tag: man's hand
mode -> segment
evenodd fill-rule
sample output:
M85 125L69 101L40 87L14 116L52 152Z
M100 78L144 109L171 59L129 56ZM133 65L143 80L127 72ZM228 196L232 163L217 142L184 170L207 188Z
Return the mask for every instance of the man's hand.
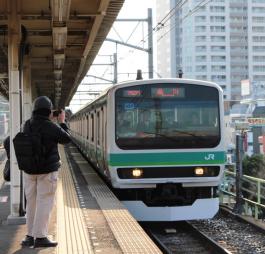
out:
M61 110L61 112L58 116L57 118L59 123L65 123L65 111L63 110Z

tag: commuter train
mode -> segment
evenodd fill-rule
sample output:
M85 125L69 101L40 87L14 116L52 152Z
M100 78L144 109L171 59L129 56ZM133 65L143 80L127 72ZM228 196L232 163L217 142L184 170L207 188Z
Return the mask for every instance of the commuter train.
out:
M212 218L217 212L219 207L218 190L218 185L222 176L225 162L223 117L223 95L222 90L216 83L187 79L153 79L120 83L109 88L96 99L86 105L71 117L70 122L71 136L83 153L112 186L118 197L137 220L142 221L173 221Z

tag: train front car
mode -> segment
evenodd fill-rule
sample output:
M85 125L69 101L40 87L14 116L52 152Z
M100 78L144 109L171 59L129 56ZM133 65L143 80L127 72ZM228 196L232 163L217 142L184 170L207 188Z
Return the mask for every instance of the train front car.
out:
M120 199L138 221L171 221L212 218L217 212L219 207L219 200L217 194L218 185L222 176L225 159L223 140L223 94L219 86L213 83L193 80L177 79L163 79L161 80L138 81L131 84L125 84L114 88L109 96L115 99L109 113L115 116L115 123L109 126L108 140L109 146L108 161L112 184L115 188Z

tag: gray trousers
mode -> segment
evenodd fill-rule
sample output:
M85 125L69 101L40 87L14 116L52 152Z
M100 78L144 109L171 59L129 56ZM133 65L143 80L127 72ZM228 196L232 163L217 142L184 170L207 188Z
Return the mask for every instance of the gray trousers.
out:
M54 204L55 196L57 185L58 172L51 172L53 173L34 175L30 175L24 172L24 185L26 200L26 218L27 228L28 232L27 235L37 238L47 237L48 231L49 220L52 209Z

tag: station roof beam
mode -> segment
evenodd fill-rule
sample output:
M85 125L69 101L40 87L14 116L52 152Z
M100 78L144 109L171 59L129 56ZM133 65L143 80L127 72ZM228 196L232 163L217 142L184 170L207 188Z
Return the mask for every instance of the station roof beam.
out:
M27 32L27 41L29 48L32 87L37 93L33 96L45 95L49 96L57 107L62 108L69 104L79 84L86 75L120 10L125 0L51 0L16 0L19 2L20 10L19 14L21 23L25 28ZM8 71L7 53L8 44L7 37L8 16L7 5L9 0L0 0L0 92L6 97L8 97Z

